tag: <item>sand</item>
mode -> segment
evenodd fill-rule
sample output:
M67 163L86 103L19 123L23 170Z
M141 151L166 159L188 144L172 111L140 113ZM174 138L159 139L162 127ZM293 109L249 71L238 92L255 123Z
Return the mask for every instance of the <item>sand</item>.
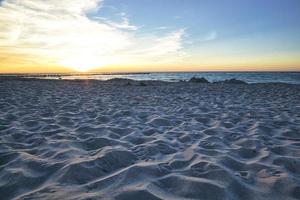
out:
M230 84L142 82L119 80L103 82L94 81L7 80L1 79L0 84L0 199L140 199L144 200L157 199L241 199L245 200L256 199L300 199L300 85L276 84Z

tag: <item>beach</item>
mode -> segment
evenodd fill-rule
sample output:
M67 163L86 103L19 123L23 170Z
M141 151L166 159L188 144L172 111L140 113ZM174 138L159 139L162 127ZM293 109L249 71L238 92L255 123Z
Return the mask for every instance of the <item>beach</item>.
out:
M90 80L48 80L8 78L0 80L0 199L114 199L118 200L133 199L153 200L160 199L199 199L260 200L264 199L285 200L300 199L300 85L279 83L240 84L236 83L207 83L187 82L137 81L122 79L116 79L108 81Z

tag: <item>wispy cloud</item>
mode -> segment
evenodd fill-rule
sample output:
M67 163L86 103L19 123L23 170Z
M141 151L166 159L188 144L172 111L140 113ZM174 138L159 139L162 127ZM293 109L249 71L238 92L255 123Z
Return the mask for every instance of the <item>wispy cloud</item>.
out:
M173 17L175 20L181 19L183 17L179 15L177 15Z
M102 22L107 24L113 27L120 29L130 30L135 31L139 29L140 27L133 25L129 23L129 20L126 13L122 12L118 14L121 16L121 21L115 22L117 21L112 21L106 18L98 18L102 20Z
M210 31L212 32L208 32L206 35L205 34L201 40L204 41L211 41L217 39L217 32L215 31Z
M170 58L170 55L181 51L185 30L181 29L170 32L163 36L149 35L139 35L137 31L140 27L131 24L125 12L121 16L121 22L117 22L107 19L97 20L93 20L87 17L87 14L94 11L101 10L102 0L53 0L49 1L39 0L28 0L24 1L6 0L2 2L0 9L0 53L14 57L19 58L19 62L28 62L37 63L49 62L70 67L75 67L82 70L105 65L126 64L143 61L149 63L153 62L158 57Z
M169 28L165 26L161 26L156 28L159 30L167 30Z

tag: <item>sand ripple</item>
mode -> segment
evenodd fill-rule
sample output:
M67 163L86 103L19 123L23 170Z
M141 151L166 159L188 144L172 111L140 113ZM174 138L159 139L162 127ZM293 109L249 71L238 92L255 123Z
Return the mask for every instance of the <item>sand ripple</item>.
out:
M31 81L9 80L0 82L0 199L155 199L217 199L300 199L300 87L296 85L274 84L239 85L221 84L173 83L146 82L142 88L138 82L129 85L123 81Z

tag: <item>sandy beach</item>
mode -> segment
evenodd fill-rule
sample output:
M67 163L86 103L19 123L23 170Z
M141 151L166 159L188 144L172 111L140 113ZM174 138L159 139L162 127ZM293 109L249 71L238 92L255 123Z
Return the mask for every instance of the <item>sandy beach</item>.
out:
M258 84L190 83L186 82L170 83L154 81L141 82L126 80L98 81L87 80L73 81L57 80L1 79L0 84L0 199L114 199L118 200L133 199L151 200L162 199L197 199L260 200L264 199L283 200L300 199L300 85L278 84L274 83Z

